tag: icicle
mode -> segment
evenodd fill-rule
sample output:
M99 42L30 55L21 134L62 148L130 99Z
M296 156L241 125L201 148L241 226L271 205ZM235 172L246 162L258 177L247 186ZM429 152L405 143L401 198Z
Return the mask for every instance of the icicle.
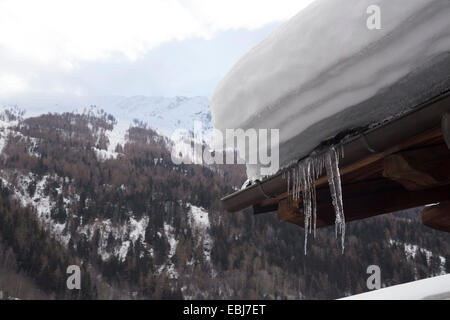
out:
M302 202L304 214L305 242L304 246L305 254L307 253L307 246L308 234L313 233L314 239L316 235L317 215L317 209L315 183L318 178L322 175L324 168L327 174L332 201L336 216L335 221L335 231L336 237L341 234L341 241L342 253L344 250L345 226L345 221L342 196L342 190L339 169L339 156L344 157L344 151L343 144L337 148L333 146L322 153L313 155L303 160L287 171L287 187L288 195L293 194L288 199L288 205L291 206L291 201L297 201L302 197Z
M316 169L315 171L314 161L312 161L312 172L310 178L311 197L312 201L313 209L312 207L313 221L313 236L315 239L316 235L316 228L317 214L316 195L315 182L317 178L316 175Z
M288 176L288 195L287 199L288 203L288 208L292 207L291 206L291 197L289 196L291 189L291 170L288 170L287 174Z
M301 197L303 206L304 216L305 240L305 255L306 251L308 237L308 233L315 233L316 223L316 203L315 182L317 174L317 169L316 167L317 163L314 158L308 158L298 164L298 165L291 169L293 176L293 180L294 180L292 196L293 201L297 201ZM288 187L290 190L290 183Z
M336 216L335 221L335 231L336 239L339 233L341 236L341 243L342 253L344 250L345 226L345 220L343 208L342 192L340 176L339 169L339 155L335 148L331 147L329 151L325 154L326 160L326 168L332 201Z

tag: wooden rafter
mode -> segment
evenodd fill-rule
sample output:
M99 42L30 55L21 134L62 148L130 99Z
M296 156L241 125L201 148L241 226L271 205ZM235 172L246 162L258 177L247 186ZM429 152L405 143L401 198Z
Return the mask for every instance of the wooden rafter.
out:
M422 211L422 220L423 224L434 229L442 231L450 232L450 202L442 202L434 206L425 207Z
M377 215L443 201L450 201L450 151L445 143L440 126L430 130L428 130L382 152L374 154L350 165L340 169L341 174L345 215L347 221L362 219ZM282 221L286 221L303 226L303 211L300 199L296 204L286 200L291 196L286 192L277 197L263 201L258 205L262 208L278 204L278 218ZM316 181L318 227L334 224L334 209L332 205L326 177L322 177Z

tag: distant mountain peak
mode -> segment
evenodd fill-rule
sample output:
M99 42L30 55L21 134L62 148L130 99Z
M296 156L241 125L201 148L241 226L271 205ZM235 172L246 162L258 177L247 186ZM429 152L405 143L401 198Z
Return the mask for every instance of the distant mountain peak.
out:
M16 108L18 104L25 111L27 116L35 116L49 112L53 113L72 112L98 115L105 112L114 116L117 120L119 124L126 127L136 119L154 129L159 133L168 137L177 129L185 129L192 132L194 125L194 121L201 121L203 129L206 131L212 128L208 97L201 96L188 97L184 96L165 97L161 96L153 96L137 95L128 97L120 96L86 97L75 97L65 96L47 98L43 97L14 101Z

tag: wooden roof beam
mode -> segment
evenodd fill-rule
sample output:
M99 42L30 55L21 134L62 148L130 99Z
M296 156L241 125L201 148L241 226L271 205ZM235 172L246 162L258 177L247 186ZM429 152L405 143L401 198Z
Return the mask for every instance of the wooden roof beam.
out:
M368 218L374 216L439 202L450 201L450 185L439 186L423 190L409 191L399 184L386 179L343 185L343 200L345 217L346 221L350 221ZM303 227L303 212L301 206L297 205L288 205L287 200L279 201L278 214L279 220L293 223ZM335 213L331 201L317 202L317 227L333 225L335 220ZM329 199L329 188L317 189L317 199Z
M434 229L441 231L450 232L450 202L443 202L436 205L425 207L422 211L421 215L422 217L422 223L427 226Z

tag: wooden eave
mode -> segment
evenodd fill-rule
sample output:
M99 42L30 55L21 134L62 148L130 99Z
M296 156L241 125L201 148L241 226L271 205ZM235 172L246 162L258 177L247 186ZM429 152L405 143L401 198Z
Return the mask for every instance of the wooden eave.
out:
M347 221L359 220L377 215L440 202L442 205L424 210L423 214L430 216L423 218L424 223L434 228L446 231L446 222L450 227L450 206L445 205L446 201L450 201L450 150L446 142L450 141L450 117L446 116L450 111L450 98L448 93L439 96L399 118L370 130L344 143L344 157L341 161L340 169L345 217ZM237 211L249 206L253 207L255 214L276 211L280 220L303 226L303 211L301 199L294 203L287 191L287 184L281 173L264 181L222 199L228 211ZM334 224L335 216L326 176L322 176L316 181L317 201L317 226L320 227Z

